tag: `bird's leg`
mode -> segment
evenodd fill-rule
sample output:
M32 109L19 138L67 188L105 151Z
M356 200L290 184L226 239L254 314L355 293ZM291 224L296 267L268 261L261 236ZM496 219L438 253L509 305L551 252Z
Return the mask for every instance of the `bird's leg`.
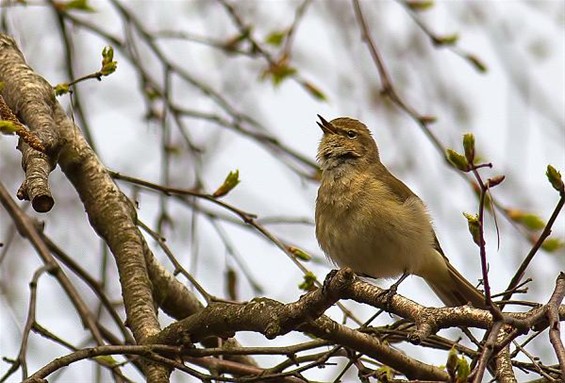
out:
M390 307L392 300L393 296L397 293L397 290L398 286L410 275L406 272L404 272L402 276L386 290L381 293L380 296L384 296L386 299L387 303L387 307Z
M334 276L337 274L338 270L334 269L332 269L327 275L324 280L322 287L322 293L325 294L326 294L329 287L329 285Z

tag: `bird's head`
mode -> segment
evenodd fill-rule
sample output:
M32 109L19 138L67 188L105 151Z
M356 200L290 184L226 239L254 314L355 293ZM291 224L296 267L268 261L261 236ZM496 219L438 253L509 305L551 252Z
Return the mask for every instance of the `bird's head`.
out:
M323 136L319 145L318 150L317 158L323 171L335 168L345 164L356 166L361 166L364 164L379 163L379 156L377 146L368 128L361 121L346 117L337 118L329 122L319 115L318 116L320 120L317 124L323 130Z

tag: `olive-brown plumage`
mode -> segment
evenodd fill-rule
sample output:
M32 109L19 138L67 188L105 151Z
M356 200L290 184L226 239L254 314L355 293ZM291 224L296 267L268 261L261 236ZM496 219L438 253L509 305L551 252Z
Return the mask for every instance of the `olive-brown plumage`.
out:
M380 161L378 148L367 127L357 120L343 117L328 122L320 116L318 124L323 132L317 156L322 172L321 182L316 203L316 236L321 247L327 256L339 266L352 268L357 273L375 278L388 278L412 273L423 278L446 305L455 306L470 303L476 307L484 307L484 297L479 291L454 269L442 252L424 204L407 186L391 174Z

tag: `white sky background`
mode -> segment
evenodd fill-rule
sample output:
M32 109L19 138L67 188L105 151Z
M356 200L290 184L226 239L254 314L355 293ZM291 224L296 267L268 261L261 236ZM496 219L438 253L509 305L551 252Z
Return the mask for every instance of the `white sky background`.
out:
M547 163L565 172L565 7L561 1L438 2L432 10L420 14L422 19L437 35L459 33L459 48L478 56L490 68L486 74L480 74L465 61L447 49L434 48L397 2L365 0L362 4L374 38L400 95L420 113L436 115L438 122L430 126L444 145L461 151L462 132L474 132L479 154L495 166L484 175L505 174L508 179L493 191L504 205L532 211L547 220L559 198L545 178ZM311 5L295 36L292 64L327 95L328 103L316 101L291 79L275 89L269 81L257 81L264 62L226 56L205 46L178 40L162 41L167 56L224 95L241 112L256 118L285 144L313 160L321 133L315 123L317 112L328 119L346 115L366 121L379 145L383 162L428 204L442 246L450 259L470 281L480 278L478 250L471 240L462 211L475 212L478 204L465 182L447 166L417 125L400 110L387 107L378 96L380 82L366 46L362 43L349 1L317 1ZM224 199L228 202L261 217L280 216L313 218L317 184L302 179L256 143L204 121L190 120L187 124L196 142L206 148L201 174L207 190L214 191L230 170L239 169L242 183ZM100 82L90 81L79 85L100 158L110 169L155 182L160 182L161 126L144 120L145 107L133 67L116 52L118 71ZM29 299L28 283L40 263L26 242L16 237L0 267L0 356L15 357ZM42 5L4 9L10 27L30 65L54 84L67 81L62 47L52 11ZM267 296L287 303L300 297L301 274L283 253L254 233L237 225L221 224ZM54 211L37 217L46 222L46 233L91 271L100 269L100 242L84 218L84 209L58 168L51 177L56 203ZM172 203L170 211L175 220L175 228L164 233L183 265L190 267L190 256L198 253L196 275L209 292L223 297L225 264L235 265L207 220L199 220L196 243L189 240L191 211ZM225 40L237 33L218 3L129 1L125 4L141 17L147 30L178 30ZM487 240L493 290L502 291L531 245L499 215L500 249L489 217ZM40 281L38 319L41 324L74 343L85 338L75 313L51 278L44 276ZM237 4L245 21L254 25L253 35L258 39L289 26L298 1L243 1ZM531 299L543 302L550 296L558 270L565 270L564 251L554 254L538 253L527 274L536 277L530 285ZM275 234L315 255L317 261L305 264L322 279L330 268L317 246L312 225L267 225ZM107 43L78 28L73 31L76 45L76 73L81 75L98 70L101 50ZM22 176L13 136L0 138L0 176L15 194ZM201 94L177 81L173 87L175 98L182 106L217 113L222 113ZM123 37L123 27L110 3L92 2L98 13L81 16ZM65 351L32 335L29 368L31 372ZM402 284L398 292L424 304L440 304L426 285L415 277ZM174 160L171 185L191 188L194 181L193 164L186 154ZM160 201L150 192L140 196L140 219L155 227ZM12 229L8 215L0 208L0 242L5 242ZM237 338L245 345L267 344L261 335L240 333ZM240 277L240 299L251 299L254 294L244 277ZM336 375L331 368L305 375L322 381ZM363 318L369 317L375 309L345 302ZM554 235L564 238L565 222L562 214L554 226ZM162 78L162 71L147 53L147 64L156 78ZM59 381L76 381L80 368L63 373ZM304 337L295 335L272 341L268 345L288 344ZM437 354L425 352L423 359L441 365ZM342 318L336 308L328 311L338 322ZM116 283L109 289L119 298ZM0 363L0 376L9 366ZM84 363L81 368L93 371L91 364ZM165 265L171 266L157 250Z

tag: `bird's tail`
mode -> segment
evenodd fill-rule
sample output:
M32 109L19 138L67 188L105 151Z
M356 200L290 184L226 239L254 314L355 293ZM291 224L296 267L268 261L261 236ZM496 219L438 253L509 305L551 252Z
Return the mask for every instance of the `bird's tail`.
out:
M459 306L471 303L472 307L481 308L486 308L484 295L478 290L468 281L450 264L448 260L444 258L447 267L441 273L438 269L433 273L433 277L426 276L425 280L432 289L445 305L450 306Z

